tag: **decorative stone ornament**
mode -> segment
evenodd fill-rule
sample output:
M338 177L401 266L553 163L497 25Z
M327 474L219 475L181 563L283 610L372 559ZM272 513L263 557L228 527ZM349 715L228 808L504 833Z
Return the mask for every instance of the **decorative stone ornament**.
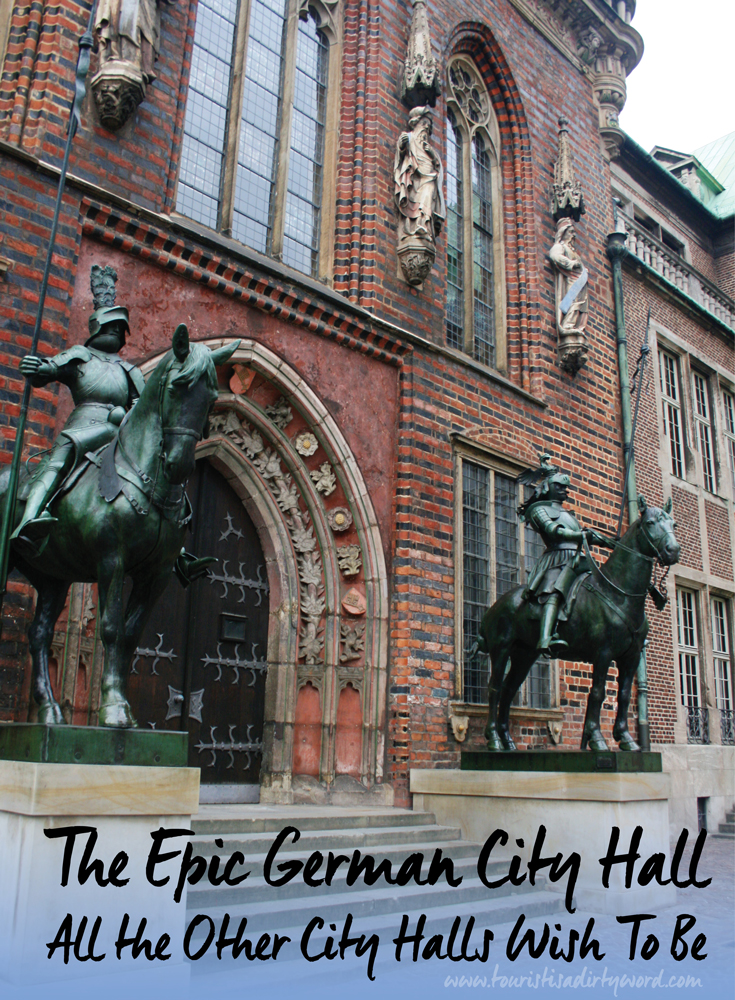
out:
M309 475L315 486L316 490L324 495L325 497L330 495L336 490L336 477L328 462L324 462L319 469L310 471Z
M464 121L466 131L471 141L477 127L487 127L490 121L490 100L484 83L471 59L460 55L455 57L450 61L447 75L452 101Z
M413 0L413 10L402 84L402 98L409 108L425 105L434 107L440 92L439 68L433 55L425 0Z
M99 56L99 69L90 82L101 123L110 130L118 130L129 120L145 97L147 85L156 79L154 65L160 50L160 17L158 0L100 0L95 17L94 33ZM177 0L160 0L167 3Z
M469 715L458 716L453 714L450 717L450 721L454 738L458 742L463 742L465 741L469 726Z
M353 520L351 513L346 507L336 507L327 512L327 519L330 526L334 532L342 532L348 530L352 524Z
M575 231L573 221L568 218L561 218L558 223L555 243L548 254L556 273L555 290L559 358L562 369L573 377L587 361L588 346L585 330L588 317L588 272L575 248Z
M299 454L304 457L309 457L317 451L318 447L318 441L314 435L310 432L303 432L296 437L294 444Z
M574 174L566 117L562 116L558 118L559 130L558 155L554 167L554 181L551 192L551 211L555 222L564 217L570 217L577 221L586 210L581 186Z
M349 623L342 623L340 629L340 640L342 647L340 654L340 662L343 663L356 660L360 658L364 652L365 646L365 624L356 624L353 626Z
M345 594L342 600L342 607L345 612L354 616L360 616L366 613L367 606L365 596L359 591L353 587Z
M354 576L358 574L362 565L362 559L360 547L356 544L338 546L337 553L337 558L340 570L344 576Z

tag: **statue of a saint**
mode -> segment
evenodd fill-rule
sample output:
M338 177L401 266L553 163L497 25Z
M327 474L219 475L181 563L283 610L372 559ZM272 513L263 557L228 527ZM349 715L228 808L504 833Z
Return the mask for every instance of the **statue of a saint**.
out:
M128 120L145 97L147 87L155 78L155 62L160 50L160 19L159 2L173 4L177 0L100 0L95 17L94 33L99 55L99 70L90 82L102 124L112 130L118 129Z
M77 345L47 360L30 354L21 360L19 369L34 387L41 387L55 381L68 385L76 405L54 444L49 456L32 479L22 520L11 537L22 542L26 548L39 552L56 520L47 509L48 504L62 485L65 479L87 452L95 451L112 440L128 409L135 403L145 384L141 372L132 364L119 357L118 352L124 345L129 328L127 308L115 305L117 274L111 266L92 265L91 282L95 308L89 319L90 336L84 346Z
M443 192L443 170L440 158L431 145L432 129L431 109L427 107L418 107L411 111L408 123L410 131L401 133L397 143L394 165L395 201L400 215L398 231L398 253L407 281L411 284L420 285L431 269L436 253L435 238L439 233L446 214Z
M147 85L155 79L154 64L159 52L160 26L160 15L157 0L101 0L95 18L94 32L98 44L101 67L112 60L131 63L138 67ZM176 0L163 0L174 4Z
M554 245L548 254L556 272L556 316L562 365L567 370L574 374L585 362L588 348L585 332L588 316L588 272L575 248L575 235L574 222L566 217L559 219Z
M575 516L563 506L568 497L570 477L556 466L548 463L549 454L540 455L541 464L537 470L528 470L519 477L520 484L536 483L533 496L518 508L519 517L535 529L546 544L546 549L531 572L524 595L527 600L536 600L542 608L539 638L537 648L540 654L550 655L563 650L567 645L554 634L558 614L576 577L590 569L581 547L583 531ZM613 548L613 542L591 529L586 529L588 543Z

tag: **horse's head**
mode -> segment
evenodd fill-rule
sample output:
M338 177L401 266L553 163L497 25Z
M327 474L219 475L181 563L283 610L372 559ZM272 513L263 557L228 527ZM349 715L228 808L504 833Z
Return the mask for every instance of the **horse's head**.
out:
M160 384L159 410L163 437L163 471L170 484L184 484L194 470L196 444L201 439L206 426L209 413L218 396L216 366L226 363L240 344L238 340L212 351L205 345L189 341L188 328L182 324L177 327L172 340L172 349L165 375Z
M671 515L672 507L671 497L667 500L662 508L648 506L644 497L639 494L638 501L640 516L636 526L638 545L641 552L658 560L660 564L667 566L677 563L680 555L680 545L677 540L675 534L676 523Z

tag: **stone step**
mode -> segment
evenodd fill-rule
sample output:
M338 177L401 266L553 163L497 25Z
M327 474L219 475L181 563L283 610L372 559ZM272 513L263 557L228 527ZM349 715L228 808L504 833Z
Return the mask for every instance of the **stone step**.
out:
M383 917L394 914L413 913L429 913L437 908L447 907L456 911L457 907L469 904L472 913L480 913L513 899L514 913L524 912L542 890L539 886L533 887L526 883L518 887L503 886L500 890L490 890L476 878L454 888L445 885L392 887L361 889L355 892L338 892L320 897L318 901L310 895L289 899L278 898L245 905L196 907L187 900L187 923L198 913L207 913L218 929L226 912L230 918L230 931L245 916L253 933L277 930L283 934L282 927L299 926L303 929L314 916L320 916L327 925L341 921L350 913L355 919L373 915ZM552 894L562 906L564 897L560 894Z
M371 827L366 829L353 828L313 829L302 832L297 842L290 836L284 840L278 856L297 849L300 853L318 850L326 856L330 852L351 854L355 849L370 853L378 846L407 845L419 841L426 843L437 842L460 841L462 832L458 829L432 825ZM198 834L190 839L201 856L209 856L213 854L228 855L237 850L247 856L251 854L267 854L276 838L274 832L230 834L216 830L206 835ZM223 841L222 848L214 844L215 837ZM277 833L283 828L279 827Z
M563 894L537 888L535 892L470 902L453 902L427 910L413 911L405 907L388 913L380 912L364 914L359 917L354 913L350 936L378 934L381 943L376 968L394 963L392 939L399 933L404 913L409 916L408 933L415 933L421 912L426 914L423 945L434 934L448 934L458 916L461 922L458 939L463 937L469 917L476 918L469 950L481 949L485 928L493 930L495 942L501 939L498 928L516 921L521 912L529 920L562 912L564 908ZM243 936L250 938L254 946L262 933L270 933L271 939L267 951L273 947L273 929L291 941L279 954L278 963L302 960L299 943L312 916L321 916L326 925L320 930L315 929L308 940L311 954L317 953L328 936L338 939L345 920L328 919L323 912L313 909L301 924L295 921L277 928L264 924L260 927L249 917ZM205 940L210 926L207 922L196 928L191 937L190 951L194 952ZM221 970L213 944L203 959L196 963L203 972L211 963ZM227 937L234 937L237 933L240 919L230 910ZM209 912L219 932L224 913L216 918ZM411 946L404 946L404 961L410 961ZM194 917L187 911L187 923ZM336 932L328 926L335 922Z
M365 809L332 807L286 806L251 806L238 807L202 806L198 815L192 818L192 830L198 835L217 836L225 834L240 834L277 833L286 825L296 826L300 831L313 830L361 829L396 826L409 827L434 825L437 821L432 813L402 809Z
M718 831L720 835L735 836L735 823L726 822L728 823L720 823Z
M361 875L350 887L346 883L348 865L341 866L334 876L330 885L311 886L304 883L300 873L285 885L275 887L266 882L262 874L263 855L257 860L248 856L245 866L236 868L235 875L250 871L249 877L237 886L213 886L205 879L188 888L188 907L195 908L241 905L272 899L275 893L279 899L291 899L307 896L312 899L336 892L356 892L369 888ZM469 879L477 880L477 845L461 841L459 845L449 844L441 845L444 857L452 857L454 879L461 877L463 886ZM433 851L427 853L426 848L431 845L417 844L391 852L383 851L375 855L376 865L386 857L392 864L392 878L397 876L401 861L414 852L422 852L426 856L419 877L426 880ZM489 876L496 878L504 876L508 870L508 859L497 859L487 865L486 870ZM463 887L450 886L443 874L436 882L437 887L450 888L454 894ZM382 877L375 882L376 887L387 885ZM323 879L324 867L314 877ZM455 852L455 847L463 849L461 858ZM289 855L282 860L293 860L295 855ZM413 879L408 884L416 885Z

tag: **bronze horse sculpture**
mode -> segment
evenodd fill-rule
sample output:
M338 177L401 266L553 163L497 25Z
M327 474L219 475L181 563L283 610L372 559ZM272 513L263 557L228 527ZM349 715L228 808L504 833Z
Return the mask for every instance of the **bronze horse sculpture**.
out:
M568 644L563 659L593 664L593 679L588 698L581 748L601 751L609 749L600 729L600 712L605 695L608 672L612 662L616 661L618 673L617 713L612 733L622 750L633 751L640 749L628 730L627 720L632 684L648 629L644 606L651 583L654 561L666 567L678 562L680 547L675 535L670 500L661 509L648 506L641 495L638 500L640 515L621 540L615 542L613 552L600 567L587 551L591 572L580 577L580 584L566 620L558 623L559 638ZM538 648L540 608L524 599L525 587L521 586L503 595L485 614L480 626L478 649L489 655L491 663L488 691L489 713L485 733L489 750L516 750L509 728L509 712L514 697L539 655Z
M49 651L54 629L72 582L97 582L102 643L105 651L99 720L101 726L127 728L136 725L125 693L131 661L147 618L170 579L174 566L182 577L194 579L199 566L183 553L183 542L191 512L184 490L195 464L195 448L204 433L209 413L217 397L216 365L225 364L239 344L239 340L213 351L201 343L190 343L186 326L179 326L172 337L172 348L153 371L136 404L124 418L115 441L91 459L54 499L51 509L58 522L39 556L17 548L12 551L10 568L17 568L38 592L36 613L28 633L32 663L32 690L41 723L64 724L62 713L53 693L49 677ZM0 480L0 507L6 502L7 472ZM124 603L125 577L132 578L132 591Z

